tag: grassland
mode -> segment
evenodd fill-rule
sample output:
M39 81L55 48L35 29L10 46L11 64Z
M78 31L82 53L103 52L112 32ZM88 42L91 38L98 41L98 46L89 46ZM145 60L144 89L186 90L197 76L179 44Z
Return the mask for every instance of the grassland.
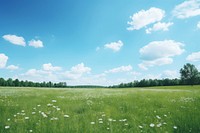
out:
M158 87L144 88L110 89L73 89L43 88L18 88L0 87L0 133L26 133L30 132L39 133L124 133L122 132L131 133L141 133L139 132L148 133L174 133L172 132L186 133L191 132L196 133L200 132L200 86L180 86L176 87Z

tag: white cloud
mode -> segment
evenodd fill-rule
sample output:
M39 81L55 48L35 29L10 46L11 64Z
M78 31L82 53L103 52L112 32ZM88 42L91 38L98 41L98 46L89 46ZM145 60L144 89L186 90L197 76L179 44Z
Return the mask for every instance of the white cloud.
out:
M13 35L7 34L9 35L4 35L3 38L11 43L16 45L25 46L26 44L25 39L24 38L19 36Z
M58 71L62 70L62 68L57 66L52 66L52 64L50 63L46 63L48 64L43 64L43 69L46 71Z
M164 57L165 58L160 58L152 60L143 60L142 63L141 63L138 65L141 69L146 70L148 70L148 67L159 66L170 64L174 61L173 60L172 58Z
M200 20L197 24L197 28L200 29Z
M72 67L71 70L72 73L81 73L79 74L85 73L89 73L91 70L91 68L85 66L84 63L81 63L77 65Z
M130 65L126 66L123 66L111 69L107 71L104 72L106 73L114 73L127 72L132 70L132 66Z
M168 31L170 26L174 25L173 24L172 22L165 23L157 22L159 23L155 23L152 28L150 28L146 29L146 33L149 34L153 31L160 31L158 30L164 31Z
M194 61L192 62L199 61L200 61L200 52L195 52L187 56L186 60L189 61Z
M33 40L29 41L29 46L31 46L37 48L42 48L43 46L43 42L41 40L37 40L31 39Z
M27 80L37 82L50 81L54 82L58 82L59 80L59 74L54 73L50 71L39 70L35 69L29 69L27 72L18 76L17 77L22 80Z
M187 0L180 4L175 7L172 13L173 13L173 15L180 19L183 19L191 17L200 15L200 0Z
M6 65L8 59L8 55L7 57L6 55L1 53L0 56L0 68L4 68Z
M115 52L119 51L123 45L123 43L120 39L118 42L112 42L108 44L105 44L104 47L105 48L113 50Z
M138 30L148 25L159 21L162 20L165 15L165 11L161 9L153 7L149 8L151 9L144 11L146 10L142 10L136 13L131 16L130 17L131 21L127 23L130 25L131 26L126 29L128 30Z
M155 41L151 42L147 45L142 48L141 48L139 52L140 52L141 58L143 60L141 64L139 64L139 67L142 69L147 70L149 66L150 67L163 65L170 64L174 61L173 60L172 57L177 55L181 55L184 51L184 49L182 48L184 45L183 43L177 42L173 40L165 40L163 41Z
M77 79L81 77L83 77L81 76L85 73L90 73L91 69L91 68L85 66L84 63L81 63L77 65L72 67L70 71L67 71L63 73L63 76L67 78L68 79Z
M65 71L60 67L56 67L51 65L53 64L49 63L48 64L44 64L42 67L44 68L40 70L34 69L30 69L26 72L22 74L17 76L20 79L24 80L28 80L38 82L46 81L59 82L65 82L67 81L74 82L74 83L81 78L85 74L89 74L91 70L91 68L87 67L82 63L78 64L79 65L73 66L69 71Z
M175 70L166 70L163 72L161 77L163 78L167 78L172 79L180 77L179 76L178 72Z
M19 69L19 67L14 65L10 65L6 67L6 69L11 70L11 71Z

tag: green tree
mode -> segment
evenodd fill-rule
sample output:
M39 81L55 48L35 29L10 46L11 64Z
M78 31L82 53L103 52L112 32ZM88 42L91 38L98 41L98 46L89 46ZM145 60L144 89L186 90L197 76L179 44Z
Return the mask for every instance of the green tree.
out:
M199 77L199 73L197 69L193 64L188 63L184 65L183 68L180 69L181 79L184 83L191 85L193 85L197 83Z

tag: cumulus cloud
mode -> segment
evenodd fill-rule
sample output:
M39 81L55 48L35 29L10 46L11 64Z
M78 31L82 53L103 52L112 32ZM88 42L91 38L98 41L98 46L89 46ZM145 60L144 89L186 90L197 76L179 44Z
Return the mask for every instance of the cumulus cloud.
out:
M175 7L172 13L173 13L173 15L180 19L183 19L196 16L200 15L200 0L187 0L180 4Z
M43 42L41 40L37 40L31 39L33 40L29 41L29 46L31 46L37 48L42 48L43 46Z
M90 73L91 69L90 67L87 67L83 64L85 63L79 63L81 64L77 64L77 65L72 67L70 71L67 71L63 73L63 76L68 79L77 79L81 77L83 77L81 76L85 73Z
M0 56L0 69L3 68L5 68L6 64L7 64L8 56L4 55L6 54L1 53Z
M62 68L57 66L52 66L52 64L50 63L46 63L48 64L43 64L43 69L46 71L58 71L62 70Z
M13 44L23 46L27 45L26 44L25 39L24 38L19 36L13 35L7 34L9 35L4 35L3 38L4 39L8 41Z
M14 65L10 65L6 67L6 69L11 70L11 71L19 69L19 67Z
M28 80L36 82L51 81L55 82L59 81L59 75L55 73L51 72L53 71L48 71L33 69L29 69L27 72L22 74L18 76L19 79L24 80Z
M157 65L158 66L162 65L171 64L173 61L172 57L177 55L181 55L184 51L184 49L182 48L184 45L183 43L177 42L173 40L165 40L163 41L155 41L151 42L147 45L140 49L140 55L142 60L143 60L141 64L139 64L139 67L142 69L146 70L149 68L147 67L152 67Z
M123 43L120 39L118 42L112 42L108 44L105 44L104 47L105 48L113 50L115 52L119 51L123 45Z
M132 70L132 66L130 65L126 66L122 66L108 70L109 71L105 71L105 73L114 73L127 72Z
M84 63L81 63L77 65L72 67L71 70L72 73L81 73L79 74L85 73L89 73L91 70L91 68L85 66Z
M151 31L160 31L158 30L163 31L168 31L170 26L174 25L173 24L172 22L165 23L157 22L159 23L155 23L152 28L150 28L146 29L146 33L149 34L153 32Z
M151 8L145 11L146 10L142 10L136 13L131 16L130 17L131 21L130 21L127 23L131 26L126 29L128 30L138 30L148 25L153 23L158 22L163 19L163 18L165 15L165 11L161 9L153 7L151 7Z
M189 61L194 61L192 62L199 61L200 61L200 50L199 52L195 52L187 56L186 60Z

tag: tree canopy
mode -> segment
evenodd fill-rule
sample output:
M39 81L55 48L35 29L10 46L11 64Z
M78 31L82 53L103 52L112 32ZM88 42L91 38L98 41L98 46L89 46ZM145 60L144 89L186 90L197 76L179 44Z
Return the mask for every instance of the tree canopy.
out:
M197 68L192 64L188 63L184 65L183 68L180 69L181 79L182 80L187 84L193 85L197 83L200 75Z

